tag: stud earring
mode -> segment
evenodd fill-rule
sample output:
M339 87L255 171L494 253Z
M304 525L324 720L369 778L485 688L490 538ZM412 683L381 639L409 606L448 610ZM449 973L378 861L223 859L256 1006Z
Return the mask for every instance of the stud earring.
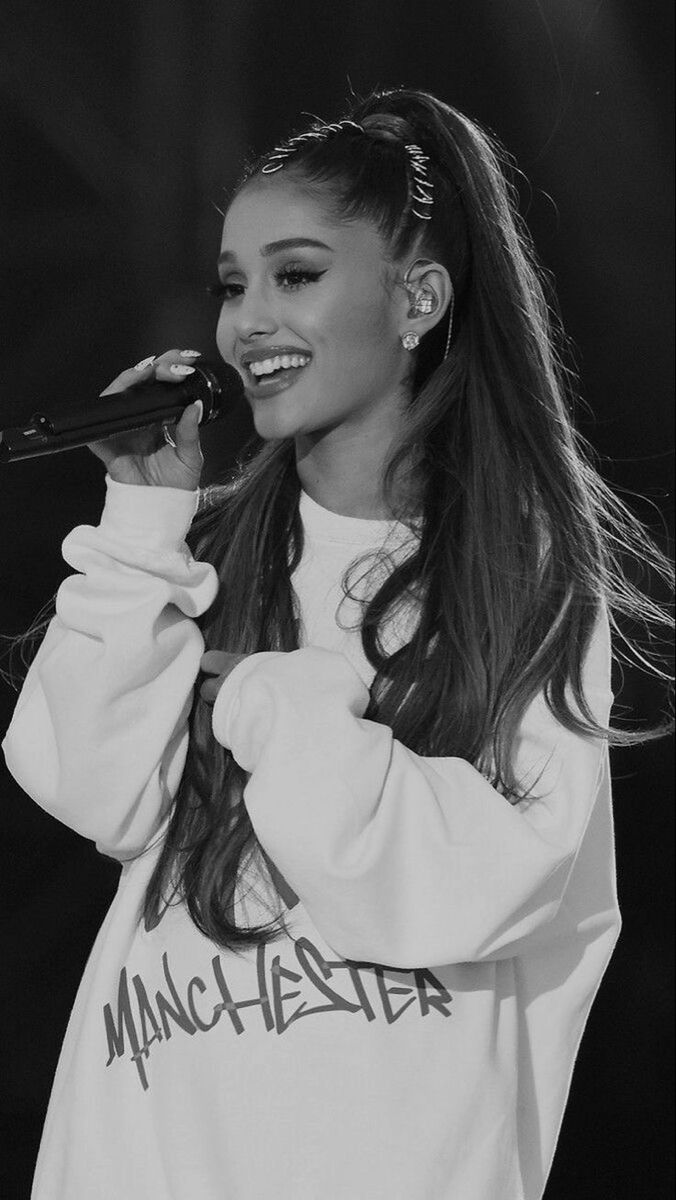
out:
M420 339L418 334L412 331L408 331L401 335L400 339L403 346L407 351L412 351L419 345Z

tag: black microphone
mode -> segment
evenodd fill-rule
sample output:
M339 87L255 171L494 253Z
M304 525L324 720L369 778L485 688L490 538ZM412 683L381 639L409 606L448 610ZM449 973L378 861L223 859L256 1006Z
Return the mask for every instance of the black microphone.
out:
M239 372L232 366L224 363L215 368L213 364L202 361L194 366L194 372L179 383L169 383L154 379L129 389L100 397L88 404L59 415L50 416L43 412L35 412L26 426L0 430L0 464L76 448L112 435L178 419L189 404L201 399L203 406L201 425L220 419L231 405L242 397L245 389Z

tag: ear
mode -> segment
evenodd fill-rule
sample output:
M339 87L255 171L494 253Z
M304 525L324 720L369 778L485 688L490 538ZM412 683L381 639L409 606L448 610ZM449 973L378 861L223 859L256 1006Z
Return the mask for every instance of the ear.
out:
M399 336L408 331L416 332L421 337L441 321L447 311L453 295L453 285L448 271L441 263L427 259L417 259L405 268L399 279L401 295L398 317ZM416 309L416 295L421 302ZM429 312L422 311L425 307L430 308Z

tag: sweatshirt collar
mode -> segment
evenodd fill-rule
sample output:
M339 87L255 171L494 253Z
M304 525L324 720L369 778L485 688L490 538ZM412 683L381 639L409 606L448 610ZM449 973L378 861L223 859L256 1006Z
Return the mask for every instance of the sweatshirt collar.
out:
M305 533L311 540L358 546L367 546L382 545L385 541L398 543L406 540L412 536L409 527L402 522L391 519L372 519L352 517L336 513L320 505L301 488L299 500L299 509Z

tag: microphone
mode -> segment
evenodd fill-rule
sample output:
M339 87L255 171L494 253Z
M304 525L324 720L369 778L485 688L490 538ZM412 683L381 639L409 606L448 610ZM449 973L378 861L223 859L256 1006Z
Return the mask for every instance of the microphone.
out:
M178 383L169 383L154 379L129 389L99 397L91 403L53 417L43 412L35 412L26 426L0 430L0 464L76 448L112 435L179 419L187 405L201 399L203 406L201 426L221 418L227 409L244 395L244 386L238 371L229 364L219 364L218 369L206 361L194 364L194 373Z

